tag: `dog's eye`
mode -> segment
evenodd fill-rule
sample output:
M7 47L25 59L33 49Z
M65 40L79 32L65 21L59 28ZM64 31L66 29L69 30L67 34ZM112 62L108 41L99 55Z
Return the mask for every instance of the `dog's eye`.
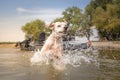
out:
M58 27L61 27L61 25L58 25Z
M64 26L67 27L67 25Z

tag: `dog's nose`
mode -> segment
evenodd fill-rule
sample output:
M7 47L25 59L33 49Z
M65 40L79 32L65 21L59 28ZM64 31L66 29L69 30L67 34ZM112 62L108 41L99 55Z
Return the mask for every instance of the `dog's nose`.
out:
M68 27L64 27L64 30L67 30Z

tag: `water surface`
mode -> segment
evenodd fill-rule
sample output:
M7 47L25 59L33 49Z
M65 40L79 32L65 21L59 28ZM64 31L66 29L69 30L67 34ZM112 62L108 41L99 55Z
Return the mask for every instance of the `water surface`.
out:
M63 71L57 70L51 65L32 65L30 61L30 59L33 55L33 52L29 51L21 51L18 49L12 49L4 48L0 48L0 80L120 80L120 51L118 50L98 50L94 52L91 53L90 51L89 56L87 55L83 57L87 58L91 58L89 59L90 61L91 62L84 61L80 62L79 66L75 66L68 64L66 68L67 69L61 70ZM92 57L93 59L94 60L90 60ZM97 56L92 56L94 54ZM76 58L78 57L74 57L72 58ZM73 60L75 59L70 59ZM85 52L84 54L86 54Z

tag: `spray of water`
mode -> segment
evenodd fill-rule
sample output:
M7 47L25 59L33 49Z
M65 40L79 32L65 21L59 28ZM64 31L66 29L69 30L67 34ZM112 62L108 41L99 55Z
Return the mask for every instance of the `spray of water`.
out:
M71 50L73 49L65 50L64 49L64 53L60 59L57 59L52 55L48 53L49 54L44 54L44 55L40 53L40 51L39 50L35 52L34 56L31 58L31 60L32 64L43 65L43 64L48 65L50 64L55 65L62 65L63 66L70 65L74 67L78 67L83 63L89 64L90 63L98 64L97 60L98 58L98 54L97 50L93 50L90 48L86 49L77 49Z

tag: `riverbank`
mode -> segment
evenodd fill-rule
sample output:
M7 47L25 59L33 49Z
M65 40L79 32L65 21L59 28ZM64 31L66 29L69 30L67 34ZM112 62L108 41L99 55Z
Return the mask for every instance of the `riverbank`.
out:
M16 48L15 45L15 43L1 43L0 46L0 48Z
M105 42L92 42L92 46L98 48L107 48L110 49L108 48L113 49L120 49L120 41L109 41ZM15 45L15 43L0 43L0 48L16 48Z
M92 45L93 47L102 48L115 49L120 49L120 41L109 41L105 42L92 42Z

